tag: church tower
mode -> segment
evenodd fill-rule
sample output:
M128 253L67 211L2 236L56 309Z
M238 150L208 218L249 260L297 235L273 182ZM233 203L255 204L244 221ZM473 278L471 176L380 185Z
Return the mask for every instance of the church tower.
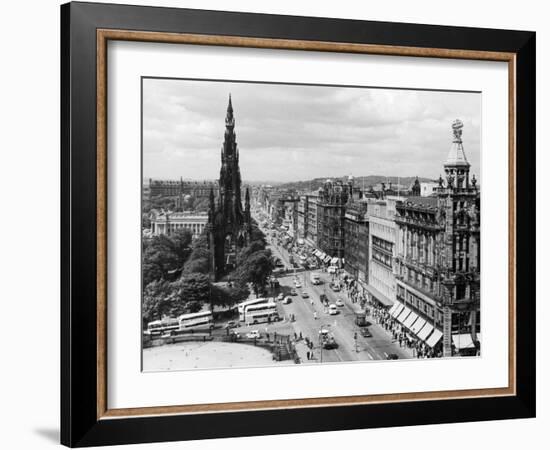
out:
M211 193L210 200L208 231L211 256L211 274L214 279L218 279L229 270L237 265L236 255L238 250L248 244L251 228L250 207L248 189L246 201L247 212L243 212L241 197L241 178L239 164L239 152L236 139L235 124L231 94L229 100L226 113L224 139L221 149L221 163L219 183L219 198L216 206Z

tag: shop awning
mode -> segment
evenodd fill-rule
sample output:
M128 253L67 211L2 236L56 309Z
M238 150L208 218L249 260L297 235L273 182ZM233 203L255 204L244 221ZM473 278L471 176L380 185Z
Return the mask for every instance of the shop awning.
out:
M332 257L331 264L333 265L337 265L338 263L339 258L335 257L333 259Z
M326 255L324 259L324 262L327 263L331 260L331 257L328 255Z
M392 307L388 310L388 312L393 318L393 314L394 312L400 304L396 302L397 303L394 303Z
M419 331L423 328L426 323L426 321L424 318L418 317L416 321L411 325L410 330L416 335L418 335Z
M404 322L407 318L410 315L411 311L408 307L405 306L402 311L396 318L399 322L404 323Z
M454 343L455 348L459 350L471 348L474 348L475 346L472 340L471 335L470 333L466 333L464 334L456 334L452 335L453 345ZM477 337L478 341L480 338L479 334L478 333Z
M394 308L392 313L391 311L390 314L390 315L395 318L401 313L404 307L404 305L400 303L396 302L392 308Z
M390 299L380 292L375 288L369 285L365 286L367 290L371 295L373 297L379 302L383 305L387 307L392 307L395 302Z
M442 332L435 328L432 334L428 339L426 343L428 346L433 348L439 342L442 337Z
M420 340L425 341L433 330L433 326L430 323L426 322L424 326L422 328L417 334L417 336Z
M418 318L418 316L415 312L411 311L408 317L403 321L403 325L407 328L411 330L412 326Z

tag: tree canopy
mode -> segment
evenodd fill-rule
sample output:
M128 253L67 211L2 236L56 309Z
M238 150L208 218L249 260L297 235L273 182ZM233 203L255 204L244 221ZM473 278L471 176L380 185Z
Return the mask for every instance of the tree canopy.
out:
M265 287L268 278L271 274L274 268L271 252L269 249L255 252L250 255L245 259L240 261L238 266L234 273L236 278L240 284L251 283L256 295Z
M144 242L143 261L143 287L154 281L168 278L169 272L182 268L184 263L191 252L190 246L192 238L191 232L186 229L179 229L171 235L162 235L156 236Z

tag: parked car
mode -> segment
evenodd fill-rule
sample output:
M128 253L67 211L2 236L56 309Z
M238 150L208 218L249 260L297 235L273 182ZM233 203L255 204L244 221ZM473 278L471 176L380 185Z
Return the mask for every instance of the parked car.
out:
M234 328L238 326L238 323L236 321L232 320L231 320L226 323L225 328Z
M284 295L283 293L279 293L278 297L277 298L278 301L282 301L284 299Z
M293 296L297 295L296 289L294 288L292 288L290 292L291 295Z
M246 334L246 337L250 339L256 339L260 338L260 334L259 330L253 330Z
M337 299L335 303L337 305L335 306L341 307L345 306L344 305L343 301L341 299Z
M305 299L305 298L309 298L309 294L305 291L304 290L301 294L301 297Z
M362 336L366 338L368 337L372 337L372 335L368 328L364 327L366 328L361 328L360 332Z
M391 354L387 354L386 359L389 360L395 360L399 359L399 356L398 355L394 353L389 353Z
M331 274L335 274L336 273L338 268L336 267L338 266L329 266L327 270L327 272Z
M339 312L335 304L330 304L329 307L329 315L337 315Z
M292 300L290 296L286 296L282 302L284 304L289 304L293 301Z
M302 287L301 283L298 281L295 282L295 287L298 289Z
M337 283L330 283L330 287L334 292L338 292L342 289L340 289L340 285Z

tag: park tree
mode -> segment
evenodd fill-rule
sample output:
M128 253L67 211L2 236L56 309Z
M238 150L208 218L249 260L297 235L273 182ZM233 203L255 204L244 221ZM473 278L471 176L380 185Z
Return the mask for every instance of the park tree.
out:
M249 290L246 284L235 283L228 284L216 283L211 285L211 302L212 306L216 305L225 306L231 306L247 299L249 295Z
M256 240L257 241L251 241L249 245L248 245L242 249L240 251L238 255L238 261L243 261L247 259L253 255L255 253L265 250L265 244L260 241Z
M145 327L148 322L161 319L165 316L171 316L174 304L173 290L170 282L161 279L159 280L153 281L145 287L142 300L142 315Z
M170 272L182 268L191 251L190 247L192 236L189 230L182 229L177 231L170 236L166 235L153 236L144 246L143 255L143 283L144 287L153 281L161 279L167 279Z
M259 293L265 287L268 278L272 273L274 266L272 256L270 250L263 250L251 254L247 259L241 261L234 273L235 277L234 277L240 284L251 283L255 294L257 297Z
M207 243L207 237L205 233L203 233L193 241L190 254L184 266L184 272L189 273L196 272L206 274L209 272L210 266L210 254Z
M143 213L142 216L142 228L145 229L150 229L151 227L151 221L148 213Z
M179 279L172 283L173 291L175 299L173 314L178 315L187 312L188 305L192 303L197 303L201 305L208 303L210 304L210 282L208 276L198 273L185 273L185 271Z

